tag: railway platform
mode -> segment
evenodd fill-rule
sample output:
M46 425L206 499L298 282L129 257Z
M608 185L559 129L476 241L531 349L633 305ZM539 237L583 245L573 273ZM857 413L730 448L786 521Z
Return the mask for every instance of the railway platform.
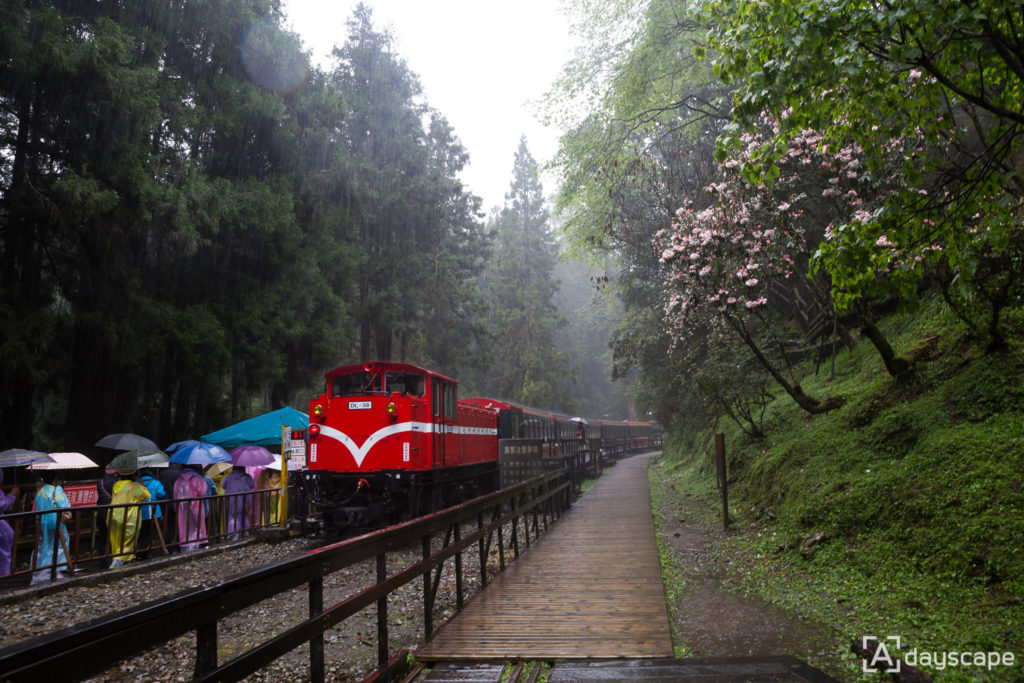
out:
M661 578L646 473L650 454L625 459L606 471L597 483L534 546L471 601L461 613L443 627L415 655L420 661L465 661L641 658L661 658L673 655L670 625Z
M654 454L642 454L623 460L605 472L599 481L533 547L468 603L465 608L414 653L429 673L411 680L432 682L520 680L517 671L510 672L503 662L548 662L550 681L832 681L830 677L792 656L674 659L669 616L664 594L650 502L647 467ZM525 680L536 680L541 666L536 666Z

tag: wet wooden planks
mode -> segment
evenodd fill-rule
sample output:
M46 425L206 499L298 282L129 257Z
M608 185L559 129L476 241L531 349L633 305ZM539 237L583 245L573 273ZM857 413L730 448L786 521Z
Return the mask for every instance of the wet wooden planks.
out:
M421 661L477 661L505 659L672 657L672 644L653 526L646 470L649 456L635 456L609 468L595 486L524 554L415 654Z

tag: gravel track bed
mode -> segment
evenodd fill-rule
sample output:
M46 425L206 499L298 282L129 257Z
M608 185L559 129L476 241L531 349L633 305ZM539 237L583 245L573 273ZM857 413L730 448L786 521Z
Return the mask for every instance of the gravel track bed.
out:
M153 563L144 571L108 572L99 584L95 580L71 579L62 589L48 593L27 593L16 601L8 599L0 625L0 648L5 646L196 587L213 585L222 579L302 553L317 545L309 539L293 539L277 544L252 543L218 553L198 554L194 559L171 563ZM290 590L218 621L218 663L223 663L308 618L308 590L304 587ZM325 632L325 668L328 681L361 681L374 671L377 665L376 608L371 606ZM116 665L88 681L103 683L114 681L191 681L195 659L195 634L189 633ZM389 595L389 654L416 647L423 639L422 579L418 578ZM331 574L324 581L324 606L330 606L376 583L376 562L372 559ZM309 678L308 644L285 655L245 680L252 681L303 681ZM433 627L437 628L455 612L456 597L454 560L446 561L434 607ZM463 587L466 600L480 587L480 569L475 546L463 554ZM420 544L387 554L389 575L421 559ZM499 571L496 538L487 565L489 576ZM505 528L506 562L513 556L508 547L509 529ZM442 539L433 539L434 550L439 549ZM464 534L472 533L476 526L465 526Z

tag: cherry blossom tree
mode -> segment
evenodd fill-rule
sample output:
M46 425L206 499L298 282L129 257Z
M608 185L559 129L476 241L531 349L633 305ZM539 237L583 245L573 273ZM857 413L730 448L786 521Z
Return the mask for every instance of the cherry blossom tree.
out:
M820 282L831 288L831 300L824 303L838 311L858 310L862 333L874 344L890 374L898 377L910 367L910 362L897 354L874 322L870 305L875 299L916 290L927 266L943 256L944 245L936 241L921 241L932 220L917 206L905 203L897 221L890 218L892 196L930 198L927 189L912 192L914 180L901 171L906 163L937 150L920 136L895 139L886 144L891 163L877 163L855 142L840 146L817 131L806 129L785 138L785 150L779 151L781 121L764 115L756 132L741 133L720 164L721 179L707 186L705 197L688 199L676 213L671 227L658 233L656 241L668 277L666 319L680 342L699 326L720 318L734 331L777 382L808 412L819 412L839 406L840 399L817 400L802 391L770 316L771 291L781 283L797 280L811 292L821 292ZM750 172L769 153L775 158L774 172L767 177Z
M667 277L666 321L678 342L683 343L697 330L704 330L719 320L737 335L780 386L807 412L818 413L834 409L843 403L837 396L820 400L805 393L795 375L782 339L771 319L770 285L798 277L815 290L817 285L808 277L809 240L815 236L808 210L814 208L808 194L815 176L802 167L821 163L816 147L821 137L811 132L793 141L788 162L793 172L781 173L772 184L753 182L744 176L744 164L772 139L772 121L765 121L769 128L763 135L743 134L744 150L720 163L721 180L708 186L700 207L692 198L676 211L671 227L657 232L655 239ZM779 349L779 353L769 353L768 348Z

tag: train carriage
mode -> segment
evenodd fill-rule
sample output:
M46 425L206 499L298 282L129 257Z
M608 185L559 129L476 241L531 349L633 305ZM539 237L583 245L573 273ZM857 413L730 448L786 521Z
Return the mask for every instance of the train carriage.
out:
M414 365L390 362L372 362L341 366L326 373L324 392L309 402L308 469L300 475L307 500L322 513L329 528L336 530L366 530L426 514L499 488L498 458L499 441L522 439L541 444L543 458L552 458L587 450L616 457L649 441L650 424L591 421L489 398L458 399L458 381Z

